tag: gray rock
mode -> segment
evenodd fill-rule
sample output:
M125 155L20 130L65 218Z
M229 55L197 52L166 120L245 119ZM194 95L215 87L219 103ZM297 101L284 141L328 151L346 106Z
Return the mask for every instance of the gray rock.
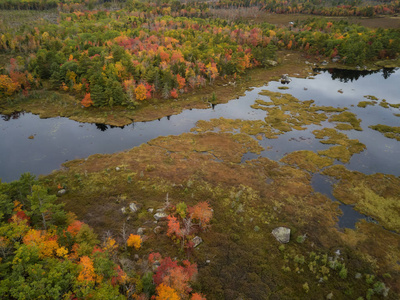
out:
M116 171L120 171L120 168L118 167L115 168Z
M154 218L158 221L166 218L167 216L167 214L163 212L156 212L158 213L154 214Z
M288 75L289 74L283 74L281 77L281 83L284 84L286 83L287 84L291 82L291 80Z
M155 208L149 208L147 210L149 213L153 213L154 209Z
M127 213L126 208L127 207L122 207L121 210L122 213L125 214Z
M155 272L160 265L160 262L156 261L152 264L152 271Z
M57 194L58 196L62 196L62 195L66 194L67 191L64 189L62 189L58 191Z
M166 210L164 208L160 208L155 211L157 212L163 212Z
M331 299L333 298L333 294L331 291L326 297L326 299L330 300Z
M285 227L276 227L272 232L273 235L279 242L284 243L288 243L290 240L290 229Z
M278 65L278 62L277 62L273 60L267 60L266 63L270 66L274 67Z
M140 259L139 255L137 254L134 255L134 260L137 261Z
M138 205L134 203L130 203L129 206L129 207L131 211L132 212L134 213L138 211L139 209Z
M196 247L202 243L203 241L201 237L197 236L195 236L192 240L193 244L194 242L194 247Z
M321 64L323 66L329 65L328 64L328 63L325 59Z
M140 227L139 229L138 227L137 234L139 235L143 235L146 229L142 227Z

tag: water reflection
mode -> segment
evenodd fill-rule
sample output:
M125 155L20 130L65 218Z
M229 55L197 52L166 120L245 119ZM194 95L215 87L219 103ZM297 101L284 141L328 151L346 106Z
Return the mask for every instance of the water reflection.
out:
M19 118L19 117L24 115L26 113L22 112L13 112L13 113L5 115L1 115L1 117L4 121L8 121L12 119L14 120Z
M385 68L381 70L348 70L331 68L327 69L320 69L316 68L318 69L314 69L314 71L324 73L328 72L331 76L332 80L338 80L342 82L346 83L350 81L351 82L358 80L361 78L368 76L372 74L381 73L384 79L388 79L391 75L395 73L396 68Z

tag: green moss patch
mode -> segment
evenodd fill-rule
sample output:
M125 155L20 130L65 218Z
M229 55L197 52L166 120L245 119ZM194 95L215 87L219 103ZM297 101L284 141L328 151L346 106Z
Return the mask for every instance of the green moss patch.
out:
M322 157L314 152L306 150L301 150L303 151L298 151L290 153L283 157L280 161L286 164L299 167L301 169L314 173L325 167L329 166L333 164L333 159L326 157Z
M372 106L376 105L377 102L373 101L361 101L356 105L359 107L365 108L366 107L369 105Z
M372 125L368 127L384 134L385 137L398 140L399 142L400 140L400 127L395 127L386 125L379 124L375 125Z
M359 131L363 131L360 125L361 121L361 119L357 119L356 115L353 113L348 111L344 111L339 114L335 115L333 115L329 118L329 122L340 122L336 126L337 129L342 130L349 130L354 129ZM346 124L340 124L342 123L348 123Z
M379 100L378 98L372 95L365 95L364 98L368 98L367 99L376 101Z
M353 154L359 153L365 150L366 146L357 140L353 139L349 139L348 136L332 128L325 128L321 130L315 130L311 133L313 133L317 139L321 139L321 144L328 144L337 145L325 150L318 151L318 154L332 158L340 161L344 163L349 162Z
M378 220L380 224L389 229L400 232L400 204L397 197L400 193L400 178L392 175L380 174L366 175L359 172L349 171L343 166L339 165L335 165L323 171L324 174L331 176L339 180L334 189L333 193L336 198L344 203L348 204L355 205L355 209Z

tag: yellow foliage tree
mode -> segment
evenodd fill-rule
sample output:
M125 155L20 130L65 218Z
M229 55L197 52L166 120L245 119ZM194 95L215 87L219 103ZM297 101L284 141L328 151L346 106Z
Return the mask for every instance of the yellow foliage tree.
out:
M157 296L154 298L157 300L178 300L180 299L176 291L172 288L162 283L157 287L156 292L157 290Z
M141 101L146 99L146 95L147 91L144 85L143 84L139 84L136 88L135 91L136 99Z
M110 237L108 237L104 243L104 250L111 252L113 252L117 250L118 246L118 245L115 240L116 239L114 239Z
M17 89L18 85L13 82L11 78L7 75L0 75L0 98L4 96L9 96L13 94L16 89Z
M127 244L129 247L133 247L137 250L140 249L142 241L140 235L134 235L132 234L128 237Z

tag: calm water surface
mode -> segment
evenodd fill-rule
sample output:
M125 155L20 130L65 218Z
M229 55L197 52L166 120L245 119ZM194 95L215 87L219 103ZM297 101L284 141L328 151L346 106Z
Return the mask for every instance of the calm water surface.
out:
M315 100L315 105L330 105L336 107L346 107L362 119L362 131L344 131L351 138L358 139L367 146L367 150L355 155L345 167L368 174L379 172L400 176L400 142L386 138L379 132L369 129L368 125L383 124L400 127L400 117L395 117L394 113L400 114L400 108L384 108L377 105L364 108L357 107L358 102L366 100L364 95L372 95L380 99L385 99L390 103L400 103L400 69L375 72L322 72L311 79L294 79L288 86L289 90L279 90L278 87L283 86L278 82L272 82L267 86L248 91L245 96L225 104L217 105L213 108L200 110L196 109L184 111L180 114L149 122L136 123L120 128L98 124L80 123L64 118L41 119L37 116L28 113L12 116L2 116L0 122L0 177L5 183L19 178L21 173L30 172L37 175L50 173L53 169L58 169L63 162L78 158L83 158L96 153L112 153L132 148L159 136L176 135L189 131L200 120L208 120L221 117L233 119L257 120L265 118L266 112L261 110L255 110L250 107L256 99L268 99L268 97L258 95L262 89L289 93L301 100ZM260 143L266 150L260 154L277 161L287 153L298 150L311 150L315 151L328 148L315 139L311 131L324 127L312 125L305 131L294 131L284 134L275 140L263 139ZM313 184L317 191L330 195L330 184L324 184L325 178L313 178ZM246 154L242 160L256 158L253 154ZM335 124L326 122L322 126L331 127ZM355 211L345 207L343 210ZM35 139L28 139L32 134ZM362 218L361 214L354 218Z

